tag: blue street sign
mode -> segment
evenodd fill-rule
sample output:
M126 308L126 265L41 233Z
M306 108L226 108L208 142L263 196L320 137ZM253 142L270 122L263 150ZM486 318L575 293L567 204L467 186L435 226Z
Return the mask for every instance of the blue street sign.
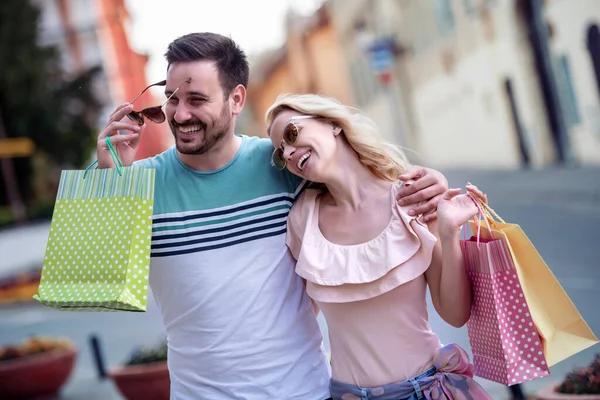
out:
M391 48L390 44L388 40L380 40L369 47L368 51L369 51L371 66L377 74L387 71L393 68L394 62L394 55Z

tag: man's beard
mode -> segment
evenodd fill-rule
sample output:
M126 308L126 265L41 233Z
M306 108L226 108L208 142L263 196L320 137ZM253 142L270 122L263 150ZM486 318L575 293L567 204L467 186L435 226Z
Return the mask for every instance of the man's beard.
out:
M209 130L207 125L199 120L189 121L184 124L179 124L174 121L170 121L170 128L175 138L177 151L182 154L189 155L198 155L206 153L213 149L222 139L226 137L230 130L232 123L232 119L230 115L229 104L225 103L222 108L220 116L213 127ZM204 136L204 141L193 147L189 147L186 143L180 143L177 139L176 129L179 127L192 126L194 125L202 126L202 128L199 134Z

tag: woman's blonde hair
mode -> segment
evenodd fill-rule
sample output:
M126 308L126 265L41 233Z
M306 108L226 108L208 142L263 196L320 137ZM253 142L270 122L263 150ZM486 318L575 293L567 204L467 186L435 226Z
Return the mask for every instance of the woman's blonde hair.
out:
M292 110L303 114L321 117L330 121L336 126L340 127L346 139L352 148L358 155L360 162L369 168L374 175L383 179L394 181L406 170L409 164L403 151L398 146L384 142L374 121L359 110L355 108L347 106L332 98L314 94L285 94L279 96L267 111L266 116L269 132L273 122L279 114L287 110Z

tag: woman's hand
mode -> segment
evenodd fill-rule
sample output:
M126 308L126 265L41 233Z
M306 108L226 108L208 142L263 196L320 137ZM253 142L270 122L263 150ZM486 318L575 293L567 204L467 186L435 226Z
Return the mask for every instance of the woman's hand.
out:
M438 203L437 216L438 214L438 227L440 236L450 237L459 234L462 226L471 218L479 213L479 209L473 200L469 195L473 196L479 201L483 203L487 203L487 196L475 186L469 183L466 187L467 193L461 195L462 189L450 189L445 192Z

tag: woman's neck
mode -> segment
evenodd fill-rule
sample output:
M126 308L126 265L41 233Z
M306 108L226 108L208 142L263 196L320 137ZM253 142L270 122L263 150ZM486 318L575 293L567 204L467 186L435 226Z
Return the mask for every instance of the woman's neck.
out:
M341 158L336 167L331 169L326 182L322 182L326 185L333 202L337 206L357 210L369 199L388 193L392 182L376 177L368 167L361 163L356 153L352 150L341 156Z

